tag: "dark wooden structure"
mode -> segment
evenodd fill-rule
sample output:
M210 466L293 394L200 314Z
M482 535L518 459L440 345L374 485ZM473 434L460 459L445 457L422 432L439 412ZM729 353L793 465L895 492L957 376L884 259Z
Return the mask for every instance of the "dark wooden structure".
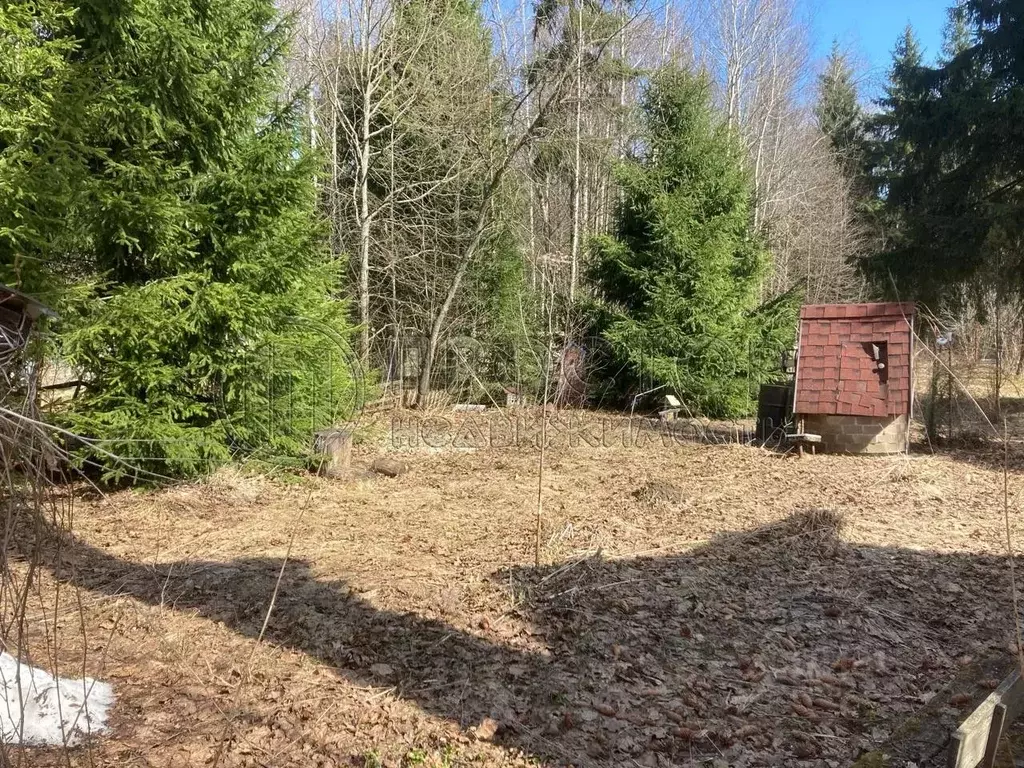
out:
M756 440L763 442L782 439L792 423L792 411L793 389L792 383L786 384L762 384L759 391L758 408L755 436Z
M7 381L8 387L13 386L21 370L21 354L27 344L35 322L42 316L54 316L53 311L31 297L0 283L0 372Z
M0 284L0 355L5 351L24 348L33 325L41 315L54 316L53 312L40 302L25 294L8 286Z

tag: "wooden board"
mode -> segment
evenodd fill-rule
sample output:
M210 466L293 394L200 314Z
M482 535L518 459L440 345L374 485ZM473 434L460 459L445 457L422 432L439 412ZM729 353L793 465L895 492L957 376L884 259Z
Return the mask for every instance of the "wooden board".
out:
M976 768L985 757L996 703L994 697L990 694L955 731L951 739L948 754L947 768Z
M1024 706L1024 686L1018 670L1010 675L990 694L980 704L960 725L951 738L947 760L947 768L974 768L993 765L1000 735L1004 726L1013 720Z
M999 700L994 707L993 715L985 757L981 765L985 768L993 768L997 755L999 743L1004 729L1018 717L1024 709L1024 683L1018 670L1003 680L992 696L998 696Z
M821 435L808 433L804 433L800 434L788 434L785 436L787 441L793 442L816 443L821 443L822 439Z

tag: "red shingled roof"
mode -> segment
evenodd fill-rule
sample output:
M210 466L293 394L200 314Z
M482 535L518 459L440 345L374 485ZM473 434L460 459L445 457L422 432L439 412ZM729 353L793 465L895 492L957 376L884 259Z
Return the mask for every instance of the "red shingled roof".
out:
M877 303L868 304L806 305L801 309L794 413L800 414L833 414L863 416L900 415L910 413L911 384L912 326L915 306L911 303Z

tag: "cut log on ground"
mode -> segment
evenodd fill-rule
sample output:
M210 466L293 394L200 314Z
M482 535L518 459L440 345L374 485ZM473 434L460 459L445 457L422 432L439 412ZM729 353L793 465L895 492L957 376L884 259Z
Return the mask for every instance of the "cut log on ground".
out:
M373 472L384 475L388 477L397 477L408 472L408 465L404 462L399 460L387 458L378 458L371 463L370 468Z

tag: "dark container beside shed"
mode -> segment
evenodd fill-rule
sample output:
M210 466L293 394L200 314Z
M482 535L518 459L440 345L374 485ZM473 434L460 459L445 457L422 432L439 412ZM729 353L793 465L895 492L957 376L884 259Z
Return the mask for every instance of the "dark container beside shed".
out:
M762 384L759 391L757 418L755 432L755 438L761 442L782 438L792 420L793 388L791 384Z

